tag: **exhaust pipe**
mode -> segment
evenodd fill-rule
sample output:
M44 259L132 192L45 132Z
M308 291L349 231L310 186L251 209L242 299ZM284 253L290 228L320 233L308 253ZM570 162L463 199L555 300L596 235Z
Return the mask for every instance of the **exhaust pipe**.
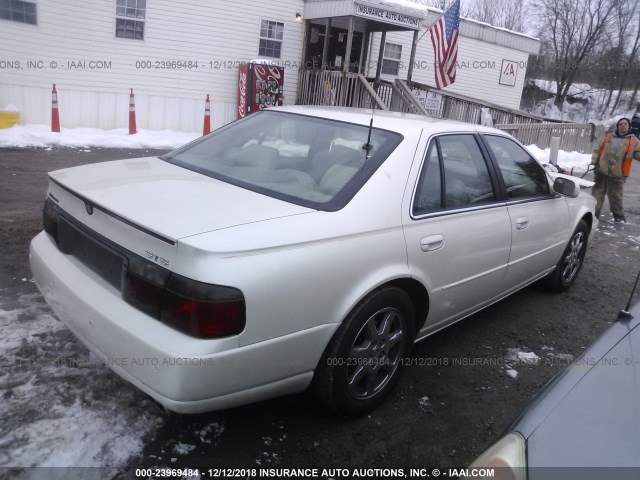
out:
M159 413L164 416L167 417L171 416L173 412L163 405L161 404L155 399L149 395L145 393L145 394L147 398Z

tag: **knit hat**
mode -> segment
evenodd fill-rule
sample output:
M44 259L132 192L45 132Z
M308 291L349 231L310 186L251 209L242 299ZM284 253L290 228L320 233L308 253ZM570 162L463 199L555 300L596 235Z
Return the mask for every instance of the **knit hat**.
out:
M630 125L631 125L631 121L627 118L625 117L621 117L616 124L616 128L619 127L620 122L625 121Z

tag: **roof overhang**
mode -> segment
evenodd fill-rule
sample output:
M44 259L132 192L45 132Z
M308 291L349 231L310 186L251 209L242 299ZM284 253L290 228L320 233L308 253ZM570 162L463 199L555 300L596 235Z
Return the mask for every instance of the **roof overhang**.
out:
M408 1L394 0L306 0L304 16L307 20L347 16L352 16L388 26L395 30L419 30L422 26L428 10L420 5Z

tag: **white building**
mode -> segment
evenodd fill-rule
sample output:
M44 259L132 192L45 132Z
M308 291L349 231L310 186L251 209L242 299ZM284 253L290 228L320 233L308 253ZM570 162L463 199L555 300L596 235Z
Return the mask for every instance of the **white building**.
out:
M210 93L213 129L236 119L238 70L240 62L269 57L285 68L284 104L296 104L300 68L321 67L326 27L329 31L326 54L329 68L345 69L347 42L351 40L349 70L375 77L382 36L386 35L381 78L407 77L414 30L421 36L437 19L440 12L403 0L280 0L276 2L192 0L179 3L166 0L13 0L0 4L0 105L13 104L21 113L21 123L50 123L52 84L56 83L62 127L95 127L107 129L127 126L130 88L134 88L138 128L201 131L205 96ZM528 55L539 53L538 39L461 19L457 82L444 89L517 110L519 106ZM412 80L433 86L433 52L428 32L417 44ZM504 76L504 68L512 74Z

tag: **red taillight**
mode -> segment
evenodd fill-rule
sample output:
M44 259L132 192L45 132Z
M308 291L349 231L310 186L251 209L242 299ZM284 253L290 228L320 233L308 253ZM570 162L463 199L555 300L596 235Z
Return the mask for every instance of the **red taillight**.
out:
M219 302L211 301L204 301L186 298L168 291L163 303L161 315L162 321L192 335L203 337L213 337L234 335L240 333L244 328L244 302L240 300Z
M122 293L123 299L133 306L168 325L190 335L205 338L214 338L239 334L245 328L245 304L243 295L239 290L229 287L207 284L174 274L169 274L165 269L154 269L152 264L139 260L129 263L129 269L125 274L124 287ZM131 270L138 272L141 276L134 274ZM163 272L167 272L166 277Z

